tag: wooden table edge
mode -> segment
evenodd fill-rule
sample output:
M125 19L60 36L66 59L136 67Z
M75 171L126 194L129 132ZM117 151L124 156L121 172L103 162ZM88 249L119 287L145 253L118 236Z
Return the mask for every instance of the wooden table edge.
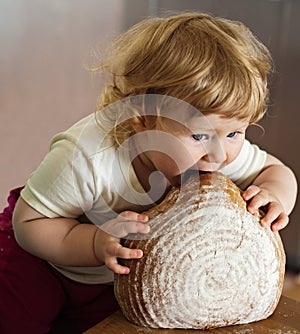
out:
M85 332L84 334L142 334L173 334L208 333L212 334L219 333L232 333L247 332L246 330L257 334L261 333L266 334L266 332L275 334L280 329L282 334L286 333L293 334L300 334L300 301L282 295L275 311L269 318L250 324L225 327L209 330L210 331L201 330L163 329L153 329L136 326L128 321L122 314L120 310L114 313Z

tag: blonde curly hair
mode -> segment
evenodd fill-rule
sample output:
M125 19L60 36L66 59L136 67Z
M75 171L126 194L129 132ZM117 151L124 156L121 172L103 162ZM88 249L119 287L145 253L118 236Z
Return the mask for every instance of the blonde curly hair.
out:
M196 108L204 115L213 113L222 115L227 118L248 119L252 125L262 118L266 110L268 98L267 78L272 66L271 56L268 50L251 32L243 23L199 13L182 13L164 18L153 18L147 19L137 24L123 34L113 43L109 53L102 63L93 70L98 71L108 71L112 81L105 88L99 99L96 110L105 112L107 106L117 101L133 96L145 94L157 94L171 96L184 101ZM117 125L114 131L115 140L120 143L132 134L133 130L129 121ZM108 112L112 113L112 108L108 108ZM114 115L108 116L113 120Z

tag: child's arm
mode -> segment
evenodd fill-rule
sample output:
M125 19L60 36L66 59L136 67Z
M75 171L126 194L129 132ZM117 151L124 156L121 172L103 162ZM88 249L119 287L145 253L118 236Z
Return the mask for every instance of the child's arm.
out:
M288 223L288 216L295 205L297 193L297 182L295 176L291 170L277 159L269 154L268 153L266 163L263 169L253 182L251 186L249 186L243 194L243 198L248 202L248 210L253 213L261 208L265 212L265 216L262 218L261 222L263 226L271 226L273 231L277 231L285 227Z
M113 236L103 231L93 224L81 224L76 219L62 218L48 218L42 215L32 208L21 198L17 202L13 217L13 225L17 241L21 247L30 253L47 261L61 265L74 266L97 266L105 264L109 268L116 273L129 273L129 268L119 265L116 258L140 258L143 254L141 250L133 249L129 249L121 246L119 238L124 237L129 233L148 233L149 227L144 223L148 221L148 216L129 211L122 213L116 218L104 224L106 231L112 231Z

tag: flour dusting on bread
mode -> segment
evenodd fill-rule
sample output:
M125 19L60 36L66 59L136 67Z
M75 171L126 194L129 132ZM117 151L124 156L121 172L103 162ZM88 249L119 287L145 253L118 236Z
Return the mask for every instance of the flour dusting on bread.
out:
M147 212L151 218L151 238L142 240L125 240L126 247L143 249L145 255L140 260L123 260L125 265L130 267L130 275L115 275L115 293L123 313L129 321L142 326L156 328L180 328L203 329L249 323L267 318L273 313L278 303L282 290L285 262L285 255L279 234L263 228L259 222L259 217L249 213L236 185L220 173L208 173L200 176L200 183L198 175L191 176L181 189L177 188L172 189L163 202Z

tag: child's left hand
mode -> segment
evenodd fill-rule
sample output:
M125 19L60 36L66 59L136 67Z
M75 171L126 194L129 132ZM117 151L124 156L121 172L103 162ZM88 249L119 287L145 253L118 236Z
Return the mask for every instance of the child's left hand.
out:
M265 189L263 189L255 185L251 185L246 189L242 195L243 199L247 202L247 208L249 212L253 214L259 210L259 209L265 213L265 216L260 220L262 227L271 227L272 232L278 231L284 228L288 224L289 220L288 215L284 212L284 208L278 199L273 196Z

